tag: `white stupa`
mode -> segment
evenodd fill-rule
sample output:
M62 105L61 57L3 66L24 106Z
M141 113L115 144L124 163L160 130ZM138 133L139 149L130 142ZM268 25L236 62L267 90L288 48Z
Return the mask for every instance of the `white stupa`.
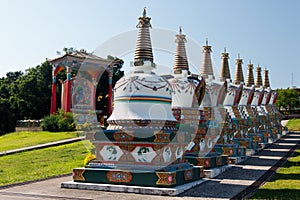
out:
M139 130L143 129L148 130L174 130L177 122L172 113L171 107L172 99L172 89L169 83L163 78L157 75L152 71L156 66L153 61L153 57L151 41L149 28L151 27L150 22L151 18L146 16L146 11L144 8L143 16L139 18L139 22L137 26L138 30L138 35L133 63L130 65L134 69L117 82L114 88L114 109L112 114L107 121L109 125L107 129L110 130Z
M198 102L198 98L195 94L196 88L198 84L198 83L188 79L188 76L190 76L188 61L186 53L185 45L186 41L186 35L182 34L182 30L180 26L179 32L180 33L176 35L176 49L173 69L174 73L173 74L174 78L169 80L173 90L172 99L172 108L198 108L199 106Z

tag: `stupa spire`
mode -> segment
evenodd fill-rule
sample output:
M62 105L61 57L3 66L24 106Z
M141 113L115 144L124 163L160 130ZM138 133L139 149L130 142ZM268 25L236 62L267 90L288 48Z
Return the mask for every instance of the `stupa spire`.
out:
M144 62L144 61L148 61L153 62L153 57L151 41L149 28L151 28L151 26L150 22L151 18L149 17L147 17L146 11L146 7L144 7L143 14L142 13L143 16L138 18L139 21L136 27L138 28L138 35L136 44L136 48L134 58L134 66L142 66Z
M240 58L240 54L238 54L238 58L236 60L236 69L235 73L234 84L241 84L239 83L244 82L243 70L242 69L243 60L241 59Z
M269 72L266 68L264 71L264 81L263 86L266 88L270 87L269 77L268 72Z
M203 60L201 70L201 76L205 77L203 78L208 78L209 75L213 76L214 75L213 72L211 57L211 53L210 55L211 51L212 53L211 46L208 45L208 39L206 39L206 44L207 45L203 46Z
M185 43L187 42L185 37L187 36L184 34L182 34L182 29L183 28L179 27L179 34L176 35L176 38L175 43L177 43L175 55L174 66L173 65L174 72L176 71L185 70L189 70L188 62L186 52Z
M250 87L255 84L254 81L253 66L253 65L250 60L248 66L247 70L247 74L246 85L248 87Z
M261 68L259 65L256 69L256 76L255 87L259 87L262 86L262 79L261 72Z
M230 71L229 66L228 60L229 58L229 53L226 52L226 48L224 48L224 52L222 54L221 72L220 73L220 81L226 81L226 79L231 79Z

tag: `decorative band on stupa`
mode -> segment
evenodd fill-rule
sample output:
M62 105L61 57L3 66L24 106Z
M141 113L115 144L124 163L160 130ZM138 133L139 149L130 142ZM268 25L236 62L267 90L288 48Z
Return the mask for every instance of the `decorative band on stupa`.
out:
M270 87L270 85L268 73L269 72L266 68L264 71L264 81L263 86L266 88Z
M146 16L146 7L144 7L143 14L143 16L138 19L139 21L136 27L138 28L138 35L136 44L136 48L134 58L134 66L142 66L144 62L145 61L149 61L153 63L153 58L152 47L151 43L150 32L149 28L151 28L152 27L150 23L151 18Z
M240 58L240 54L238 54L238 58L236 60L236 69L234 81L234 84L239 84L243 82L244 82L243 70L242 69L243 60L241 59Z
M253 65L250 60L248 66L247 70L247 74L246 85L248 87L250 87L255 84L254 79L253 69Z
M226 81L228 79L230 80L231 78L229 66L228 60L229 58L229 53L226 52L226 48L224 48L224 52L222 54L222 61L221 65L220 80L221 82Z
M182 34L182 29L180 26L179 30L179 34L176 35L176 38L175 43L177 44L176 47L175 57L173 69L174 69L174 73L181 73L182 70L189 70L188 62L186 52L185 44L187 41L185 37L187 36L184 34Z
M209 75L213 77L214 76L212 64L211 57L211 53L210 55L211 51L212 53L211 46L208 45L208 39L206 39L206 45L203 46L203 60L200 75L205 78L208 78Z
M255 87L259 87L262 86L262 79L261 72L261 68L259 65L256 69L256 74Z

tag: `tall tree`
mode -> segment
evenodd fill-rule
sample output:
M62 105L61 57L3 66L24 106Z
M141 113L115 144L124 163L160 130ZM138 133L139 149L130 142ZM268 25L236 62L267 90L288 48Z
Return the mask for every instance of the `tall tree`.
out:
M278 91L278 95L276 103L276 105L280 110L280 108L284 108L286 112L286 114L290 114L292 110L293 110L296 108L300 108L300 101L299 96L297 91L293 89L288 88L286 89L281 89Z
M8 100L9 99L0 98L0 114L1 112L0 119L0 135L2 135L6 133L13 132L15 131L16 123L16 119L14 113L14 112L11 107L11 105Z

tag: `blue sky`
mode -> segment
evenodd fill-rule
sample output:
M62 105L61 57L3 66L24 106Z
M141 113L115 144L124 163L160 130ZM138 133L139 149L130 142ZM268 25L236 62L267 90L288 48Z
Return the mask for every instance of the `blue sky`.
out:
M291 87L292 72L295 86L300 87L300 68L299 64L300 36L300 1L296 0L283 1L279 0L268 1L254 0L232 0L222 1L212 0L208 1L200 0L179 1L171 0L158 1L150 0L93 0L89 1L81 0L0 0L0 53L1 57L0 70L0 77L5 76L6 72L22 70L33 67L49 58L57 57L56 52L66 47L84 48L91 52L100 45L114 36L124 32L134 30L137 23L137 18L141 15L143 7L146 6L152 23L153 28L158 28L177 31L179 26L183 26L183 32L192 40L200 46L204 44L207 37L213 49L212 56L214 67L220 69L220 56L225 46L230 54L230 60L231 76L234 77L235 61L239 52L244 61L243 70L246 77L246 66L250 59L256 68L258 64L262 67L269 69L271 88L282 88ZM171 56L169 61L164 65L172 65L173 61ZM202 59L202 50L199 48L199 58ZM199 71L201 66L195 66L195 70Z

